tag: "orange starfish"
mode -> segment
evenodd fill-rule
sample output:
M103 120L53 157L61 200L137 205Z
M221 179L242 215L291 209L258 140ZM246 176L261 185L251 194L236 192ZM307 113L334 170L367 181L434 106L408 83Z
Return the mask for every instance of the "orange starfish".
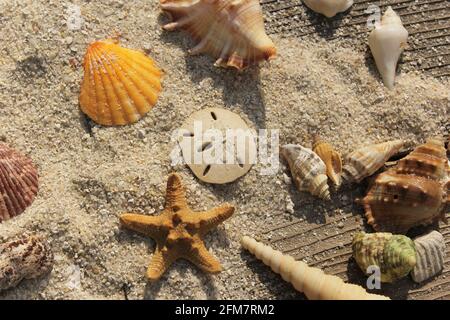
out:
M166 201L165 208L159 216L150 216L146 215L125 213L120 216L120 221L122 226L153 238L156 242L157 246L151 262L147 271L147 278L151 281L158 280L174 261L180 258L186 259L190 261L206 272L216 273L221 271L221 266L218 260L209 253L204 244L202 238L207 232L216 227L234 213L234 207L227 204L204 212L194 212L188 207L186 199L185 191L180 178L178 174L171 174L168 179L166 194Z

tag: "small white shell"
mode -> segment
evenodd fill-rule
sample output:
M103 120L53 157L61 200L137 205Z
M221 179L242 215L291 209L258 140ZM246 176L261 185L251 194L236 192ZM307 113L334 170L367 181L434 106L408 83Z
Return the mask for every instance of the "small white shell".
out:
M303 0L304 3L312 10L319 13L324 15L329 18L335 16L337 13L345 11L353 5L353 0Z
M384 85L390 89L394 88L394 84L396 72L397 62L407 43L408 31L404 28L400 18L390 7L389 6L382 18L381 23L369 34L369 45L375 60L378 69L383 79Z
M299 191L308 191L312 194L317 196L323 199L330 200L330 196L329 187L327 183L326 166L319 156L310 149L298 145L288 144L281 147L281 154L284 156L288 163L294 180Z
M432 231L432 232L414 239L416 250L416 265L411 274L412 279L416 282L419 283L431 278L441 272L444 266L444 260L446 248L445 240L442 234L436 231Z

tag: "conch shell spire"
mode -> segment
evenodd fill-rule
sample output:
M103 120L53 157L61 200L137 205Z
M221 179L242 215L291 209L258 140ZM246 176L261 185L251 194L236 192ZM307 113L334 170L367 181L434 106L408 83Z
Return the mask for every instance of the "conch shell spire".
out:
M253 254L276 273L280 274L284 280L292 284L296 290L305 294L308 299L313 300L390 300L385 296L367 293L364 288L360 286L346 283L338 277L326 274L320 269L308 266L304 263L296 260L292 257L263 244L245 235L241 241L242 246Z
M375 28L369 35L369 46L374 57L378 69L383 79L385 86L391 90L394 86L397 63L407 43L408 31L404 28L400 18L391 7L388 7L379 24Z

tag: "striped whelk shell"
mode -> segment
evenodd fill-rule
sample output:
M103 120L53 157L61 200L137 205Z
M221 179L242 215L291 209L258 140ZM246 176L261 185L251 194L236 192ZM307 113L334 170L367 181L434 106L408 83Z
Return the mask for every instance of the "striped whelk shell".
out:
M312 10L319 13L324 15L329 18L333 17L338 13L343 12L349 9L353 4L353 0L303 0L304 3Z
M310 149L304 147L299 145L288 144L281 147L281 153L288 163L294 181L299 191L307 191L314 195L326 200L330 200L330 196L329 187L327 183L326 166L319 156Z
M366 216L370 225L377 231L384 231L403 234L415 226L430 224L437 221L441 218L445 220L445 207L449 200L448 197L449 167L443 142L440 138L429 139L426 144L418 147L406 157L400 160L397 165L377 176L367 195L361 202L364 206Z
M322 159L326 166L326 171L327 175L334 184L339 187L341 184L342 162L340 154L336 151L334 149L330 144L324 141L317 135L314 138L313 147L313 151Z
M442 234L436 231L432 231L432 232L414 239L416 250L416 257L417 263L411 273L411 277L415 282L419 283L429 279L440 273L444 267L444 261L446 249L445 240Z
M25 235L16 239L0 244L0 291L8 289L16 286L24 279L34 279L49 273L53 267L54 257L51 249L47 241L41 237L32 235Z
M156 66L152 59L141 52L121 47L113 40L109 39L102 41L97 41L89 45L84 60L84 75L79 98L81 110L95 122L105 126L124 125L136 122L140 119L156 104L161 89L161 72Z
M397 153L404 144L404 140L394 140L382 143L375 144L360 148L348 154L344 158L343 177L346 181L359 183L365 178L372 175L384 165L387 160Z
M416 252L414 242L408 237L401 235L394 235L390 233L379 233L367 234L363 232L359 232L354 237L352 244L353 256L363 272L369 275L374 272L369 267L374 266L379 268L380 274L380 281L390 283L406 276L413 269L416 264Z
M241 70L252 64L273 58L276 54L276 49L272 41L265 32L262 10L258 0L160 0L161 8L169 15L173 22L164 25L165 30L185 29L197 42L197 46L190 50L191 54L207 53L217 59L215 66L232 67Z
M22 213L33 201L38 191L38 174L36 169L31 160L3 143L0 143L0 223L4 221L12 218Z

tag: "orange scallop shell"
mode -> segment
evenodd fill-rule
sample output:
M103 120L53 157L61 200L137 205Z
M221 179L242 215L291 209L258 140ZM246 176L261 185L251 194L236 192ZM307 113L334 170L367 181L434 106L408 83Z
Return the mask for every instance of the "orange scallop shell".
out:
M437 139L429 139L427 143L418 147L407 156L398 162L397 166L379 175L370 189L367 195L362 201L368 222L377 231L397 233L405 233L413 227L432 223L444 217L445 208L448 198L446 185L449 180L449 168L445 149L441 140Z
M0 223L10 219L22 213L33 201L38 191L38 176L37 171L31 160L23 155L12 149L5 144L0 143Z
M224 67L233 67L239 70L263 60L268 60L276 55L276 49L272 41L265 32L262 10L258 0L160 0L161 8L172 18L173 22L166 24L163 28L169 31L180 28L186 30L199 43L189 52L192 54L207 53L218 59L214 65Z
M161 88L161 72L156 66L152 59L148 57L141 52L121 47L112 40L96 41L88 47L84 60L84 76L79 99L81 110L97 123L108 126L115 125L124 125L134 123L140 119L156 104Z

